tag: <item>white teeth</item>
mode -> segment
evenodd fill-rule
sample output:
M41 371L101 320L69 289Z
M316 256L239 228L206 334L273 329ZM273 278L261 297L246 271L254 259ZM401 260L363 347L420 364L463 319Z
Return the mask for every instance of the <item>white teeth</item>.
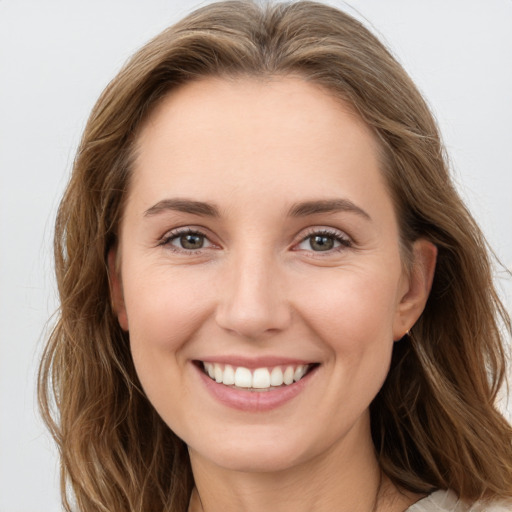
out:
M267 368L259 368L254 371L252 383L253 388L261 389L270 387L271 384L270 379L270 374Z
M246 368L242 367L238 367L235 372L235 386L245 388L252 388L252 375L250 370Z
M281 386L283 383L283 373L281 368L279 367L274 367L270 375L270 385L273 386Z
M214 364L214 377L217 383L222 383L223 381L223 372L221 366L217 364Z
M224 369L223 381L222 381L224 385L234 385L235 383L235 372L232 366L228 365L226 365Z
M217 363L203 362L204 371L209 375L211 379L228 386L233 386L246 389L270 390L273 387L279 387L283 385L290 385L302 379L309 369L309 365L300 365L294 366L290 365L285 367L276 366L271 369L267 368L257 368L252 371L244 367L234 367L230 365L224 365Z
M204 363L205 368L210 378L214 379L215 375L214 370L214 365L211 363Z
M306 366L302 365L296 368L293 379L295 382L299 381L304 375L306 372Z
M289 385L293 383L294 375L295 372L293 367L292 366L288 366L285 371L283 375L283 378L284 384Z

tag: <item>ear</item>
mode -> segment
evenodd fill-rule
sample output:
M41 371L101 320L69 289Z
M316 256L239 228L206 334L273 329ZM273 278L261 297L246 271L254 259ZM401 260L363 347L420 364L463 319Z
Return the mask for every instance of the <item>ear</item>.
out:
M419 239L414 242L412 249L412 255L413 259L409 274L404 277L404 282L401 290L393 327L393 335L395 341L399 340L417 321L424 309L431 289L435 271L437 256L437 247L431 242L425 239Z
M124 296L121 277L118 262L117 248L111 248L108 254L108 262L109 280L111 300L114 312L117 316L120 325L123 330L128 331L128 319L124 300Z

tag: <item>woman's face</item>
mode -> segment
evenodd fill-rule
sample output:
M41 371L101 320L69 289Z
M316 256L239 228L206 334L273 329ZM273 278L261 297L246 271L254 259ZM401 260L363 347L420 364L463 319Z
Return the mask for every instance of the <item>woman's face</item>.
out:
M113 295L121 326L129 332L133 361L147 396L168 426L189 445L192 461L203 460L225 468L250 471L283 469L306 462L323 453L351 453L371 445L367 410L387 375L393 343L400 338L418 317L426 300L435 254L427 242L417 242L414 249L419 270L408 277L400 258L397 219L380 171L376 143L369 129L352 111L322 89L295 77L265 81L205 79L173 91L147 120L138 137L136 160L117 247L118 271L113 282ZM110 253L111 270L117 254Z

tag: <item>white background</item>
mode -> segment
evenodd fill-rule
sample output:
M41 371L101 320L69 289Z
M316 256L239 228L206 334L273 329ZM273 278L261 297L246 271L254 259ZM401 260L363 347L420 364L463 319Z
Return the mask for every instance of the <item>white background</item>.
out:
M56 207L70 171L75 149L89 112L102 89L133 51L169 24L176 21L200 3L174 0L0 0L0 512L60 511L56 452L39 418L35 399L35 377L45 323L56 306L51 250L52 225ZM503 263L512 268L512 0L354 0L349 3L331 2L362 18L387 42L424 93L440 123L453 164L456 181ZM512 292L511 280L499 279L504 299L510 309Z

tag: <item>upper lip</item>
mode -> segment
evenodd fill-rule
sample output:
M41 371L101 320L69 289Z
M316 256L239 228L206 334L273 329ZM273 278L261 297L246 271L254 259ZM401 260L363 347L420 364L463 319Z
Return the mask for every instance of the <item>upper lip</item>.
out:
M314 361L296 358L276 356L265 356L251 357L231 355L226 355L224 356L211 356L197 359L197 361L229 365L236 367L244 367L250 369L255 369L257 368L296 365L307 365L317 363Z

